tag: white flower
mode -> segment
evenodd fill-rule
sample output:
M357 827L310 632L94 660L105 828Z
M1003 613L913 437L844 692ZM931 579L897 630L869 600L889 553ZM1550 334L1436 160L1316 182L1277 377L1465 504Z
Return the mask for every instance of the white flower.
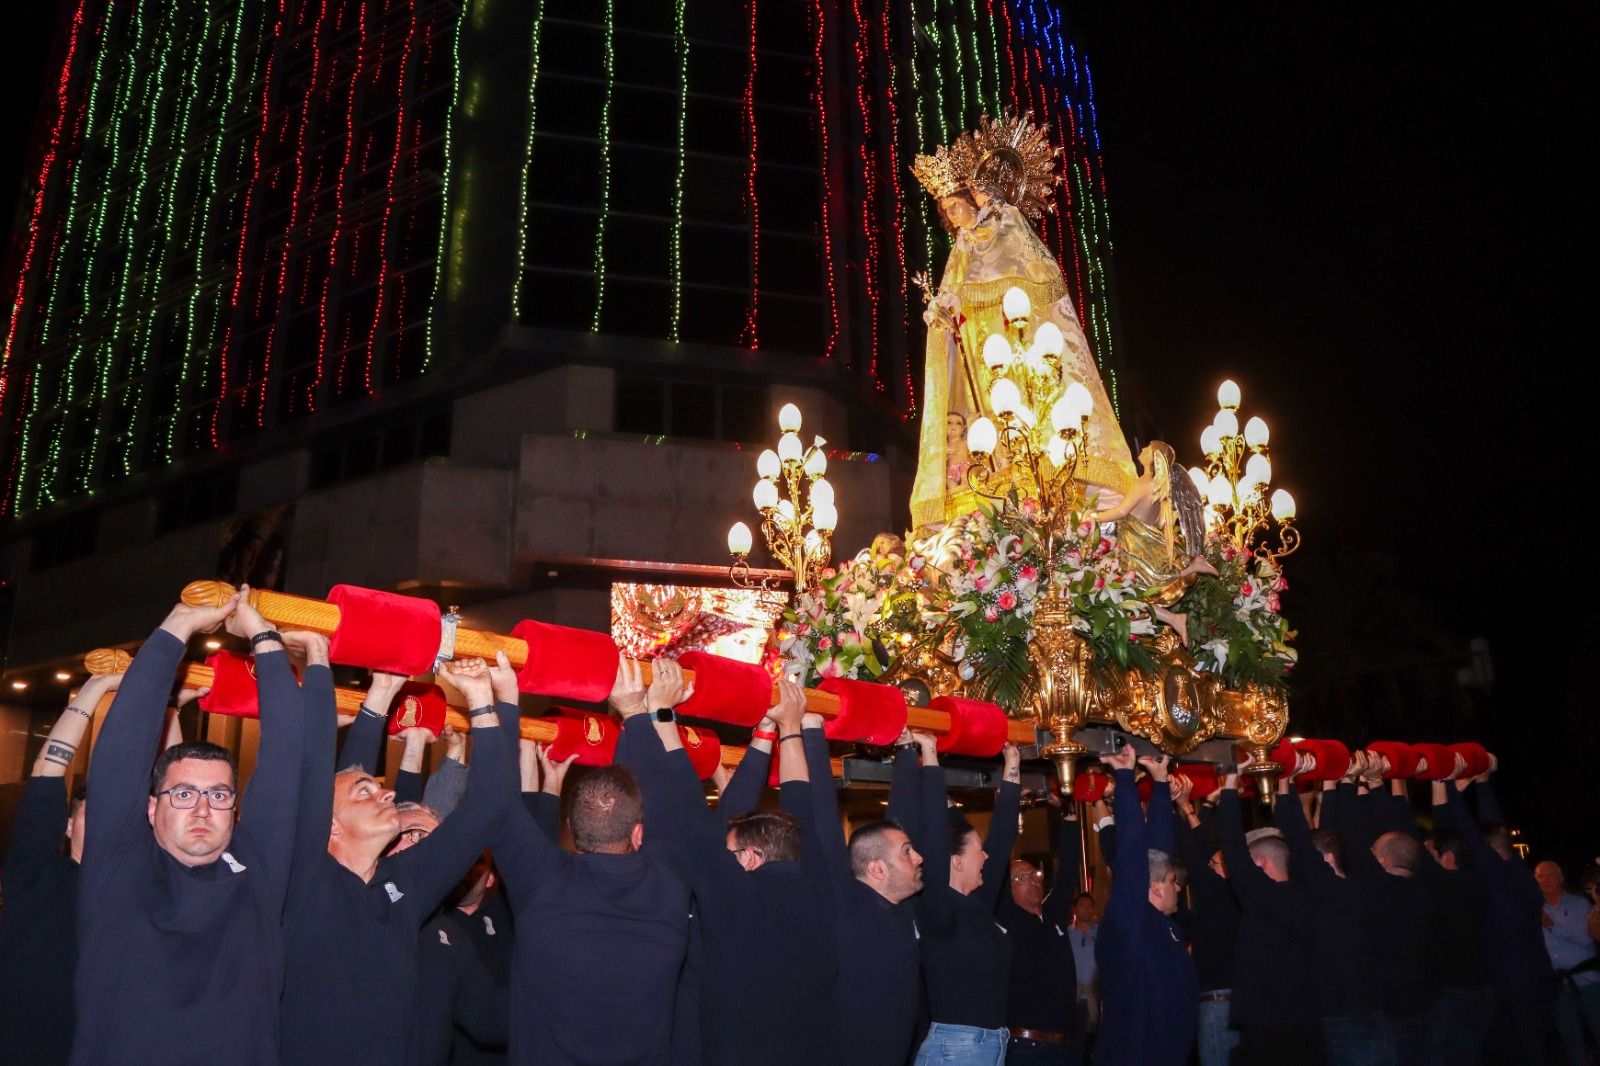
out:
M863 593L850 593L846 598L846 609L844 617L852 626L858 634L864 635L865 629L877 616L882 604L881 597L869 597Z
M1225 669L1229 649L1227 641L1222 639L1218 639L1203 644L1202 648L1210 653L1215 657L1218 671Z

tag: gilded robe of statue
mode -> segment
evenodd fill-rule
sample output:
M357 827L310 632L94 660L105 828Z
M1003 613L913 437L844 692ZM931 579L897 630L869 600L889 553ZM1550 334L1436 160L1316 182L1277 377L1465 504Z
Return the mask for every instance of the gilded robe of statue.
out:
M937 297L959 320L960 342L945 323L935 320L928 329L918 470L911 501L912 528L922 533L976 510L978 498L962 483L968 461L964 443L967 426L982 415L998 421L990 407L987 372L980 353L989 334L1003 331L1002 298L1014 286L1026 292L1033 306L1032 325L1053 321L1066 341L1061 359L1064 386L1074 381L1084 384L1095 403L1089 423L1089 459L1078 475L1103 504L1116 502L1136 478L1132 458L1055 260L1019 208L997 201L980 208L974 225L956 231Z

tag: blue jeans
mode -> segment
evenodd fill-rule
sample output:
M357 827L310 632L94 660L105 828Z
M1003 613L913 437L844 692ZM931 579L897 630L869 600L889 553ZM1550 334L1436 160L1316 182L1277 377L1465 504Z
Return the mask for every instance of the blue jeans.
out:
M1233 1050L1239 1043L1240 1033L1229 1027L1230 1000L1200 1002L1198 1009L1198 1032L1197 1037L1198 1055L1200 1066L1228 1066Z
M1010 1038L1009 1029L989 1029L933 1022L914 1060L914 1066L937 1066L942 1063L957 1066L1001 1066L1005 1061L1007 1045Z
M1472 990L1442 989L1425 1017L1426 1059L1428 1066L1453 1066L1479 1063L1483 1055L1485 1039L1494 1015L1494 996L1487 988Z
M1589 1061L1585 1050L1586 1038L1600 1048L1600 982L1575 986L1569 979L1561 983L1555 1006L1555 1026L1568 1066L1582 1066Z

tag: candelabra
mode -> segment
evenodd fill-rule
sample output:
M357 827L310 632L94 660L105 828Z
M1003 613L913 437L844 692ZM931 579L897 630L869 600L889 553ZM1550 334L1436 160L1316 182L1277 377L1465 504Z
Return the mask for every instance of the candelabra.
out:
M994 417L980 416L969 425L966 444L971 461L965 473L966 485L981 496L999 500L1014 488L1037 498L1040 508L1038 523L1047 536L1057 533L1083 495L1075 476L1081 461L1087 454L1089 418L1094 400L1083 384L1074 381L1063 388L1061 366L1064 338L1058 326L1048 320L1032 328L1030 299L1022 289L1013 287L1002 296L1004 329L987 337L981 350L987 392ZM1048 411L1048 423L1041 421L1040 412Z
M772 556L793 572L796 593L809 589L831 556L831 536L838 523L833 487L826 479L825 440L818 435L807 449L798 435L803 416L795 404L784 404L777 417L781 434L776 451L765 449L757 459L758 480L753 490L753 500L761 516L761 531ZM735 560L729 571L733 583L742 588L770 588L770 582L753 580L747 558L753 546L753 531L742 520L729 528L728 547Z
M1251 417L1240 430L1238 411L1242 394L1236 382L1225 380L1217 391L1219 409L1212 423L1201 434L1200 443L1205 456L1205 467L1191 467L1188 473L1207 503L1207 526L1222 539L1277 561L1297 550L1301 536L1293 524L1297 509L1292 495L1280 488L1268 495L1273 473L1268 451L1270 434L1266 421L1258 416Z

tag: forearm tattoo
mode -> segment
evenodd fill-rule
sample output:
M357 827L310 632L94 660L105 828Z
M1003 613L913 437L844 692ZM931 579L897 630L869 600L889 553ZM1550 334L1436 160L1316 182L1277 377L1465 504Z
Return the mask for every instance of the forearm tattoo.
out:
M44 754L45 761L65 767L70 766L77 750L75 745L62 741L47 741Z

